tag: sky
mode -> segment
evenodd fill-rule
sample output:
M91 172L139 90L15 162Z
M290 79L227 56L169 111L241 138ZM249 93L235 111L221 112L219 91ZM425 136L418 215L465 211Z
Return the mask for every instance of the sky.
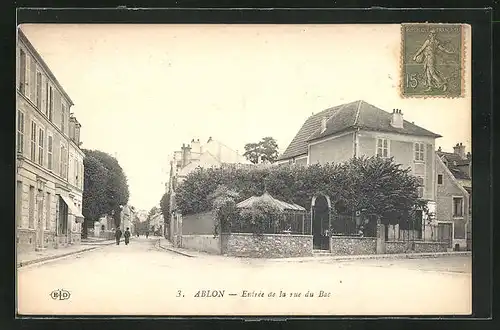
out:
M246 143L255 142L266 136L275 137L282 153L308 117L327 108L356 100L363 100L389 112L396 108L401 109L405 119L443 136L435 144L448 152L459 141L470 151L471 140L470 53L466 57L466 95L462 98L402 99L399 94L401 33L399 25L173 25L28 24L20 26L75 104L71 109L81 124L82 148L102 150L116 156L128 179L131 205L147 210L160 203L168 176L169 158L173 152L194 138L204 142L211 137L242 153ZM470 34L467 29L466 37L470 46Z

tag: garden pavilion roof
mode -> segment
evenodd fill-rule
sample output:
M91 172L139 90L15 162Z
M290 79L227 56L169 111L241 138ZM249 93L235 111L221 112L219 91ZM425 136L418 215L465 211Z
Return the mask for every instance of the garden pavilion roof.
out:
M268 202L278 207L282 211L306 211L306 209L300 205L288 203L277 199L270 195L270 194L266 192L260 196L253 196L237 204L237 208L251 208L254 203L259 201L263 201Z

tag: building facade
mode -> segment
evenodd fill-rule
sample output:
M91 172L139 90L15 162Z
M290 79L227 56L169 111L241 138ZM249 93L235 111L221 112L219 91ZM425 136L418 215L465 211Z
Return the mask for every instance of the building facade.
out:
M166 235L174 242L176 236L182 236L182 216L176 212L175 193L178 185L183 182L187 175L199 167L204 168L216 167L227 164L231 164L239 166L255 166L251 162L234 150L230 148L221 142L210 137L205 144L201 144L199 139L192 139L191 144L183 144L180 150L174 152L170 162L170 170L169 179L166 185L166 190L170 195L170 200L171 220L169 224L169 228L165 228Z
M437 234L443 238L451 240L453 247L461 249L470 248L472 233L472 168L471 153L465 154L465 147L460 143L453 148L454 152L443 152L440 147L437 152L436 162L437 174L437 197L436 220L440 229Z
M83 189L83 164L84 154L80 147L80 125L70 110L72 101L38 53L21 30L18 30L16 84L16 125L17 129L16 140L16 214L17 234L16 241L19 252L30 251L76 244L80 242L83 217L81 213Z
M391 113L385 111L363 101L357 101L328 109L309 118L302 127L283 154L278 160L277 164L293 163L307 165L312 164L343 163L354 157L367 156L365 157L377 156L388 158L393 157L394 161L404 168L410 168L413 174L421 180L421 198L435 202L435 139L440 136L403 119L403 113L396 109Z
M385 158L391 158L403 168L410 168L412 174L420 180L419 197L427 203L429 210L434 211L436 207L436 165L435 140L441 136L414 124L404 120L402 110L394 109L391 113L378 108L364 101L360 100L327 109L308 118L303 125L276 164L298 164L302 165L336 163L343 163L354 157L364 156L368 157L377 156ZM401 228L397 225L386 227L386 239L391 240L397 240L404 236L411 237L418 239L429 238L431 227L425 228L422 214L417 229Z

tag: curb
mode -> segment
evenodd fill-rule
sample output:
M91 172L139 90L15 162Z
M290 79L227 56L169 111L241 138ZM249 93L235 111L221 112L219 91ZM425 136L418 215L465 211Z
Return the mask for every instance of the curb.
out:
M115 240L107 240L103 242L105 243L96 243L84 242L79 244L84 245L102 246L117 244ZM124 242L124 238L120 239L120 242Z
M271 261L290 262L299 262L322 261L334 260L339 261L359 260L380 259L415 259L447 257L460 256L471 256L471 251L463 251L461 252L447 252L425 253L396 254L378 254L370 255L338 256L333 256L309 257L297 259L291 258L267 259Z
M177 250L173 248L171 248L165 247L161 245L160 241L158 241L158 247L164 250L172 252L185 256L193 258L197 257L196 256L185 253Z
M22 267L30 265L47 261L54 260L62 258L73 255L79 254L85 252L86 252L97 249L99 247L91 247L77 251L74 251L58 255L47 256L45 257L40 258L17 263L17 268L22 268Z

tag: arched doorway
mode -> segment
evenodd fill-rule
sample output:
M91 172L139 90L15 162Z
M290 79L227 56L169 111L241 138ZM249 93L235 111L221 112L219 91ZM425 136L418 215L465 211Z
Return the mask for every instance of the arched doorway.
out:
M329 233L331 221L330 216L331 203L329 197L325 195L318 195L313 197L311 204L312 229L313 239L313 249L328 250L330 249L330 237Z

